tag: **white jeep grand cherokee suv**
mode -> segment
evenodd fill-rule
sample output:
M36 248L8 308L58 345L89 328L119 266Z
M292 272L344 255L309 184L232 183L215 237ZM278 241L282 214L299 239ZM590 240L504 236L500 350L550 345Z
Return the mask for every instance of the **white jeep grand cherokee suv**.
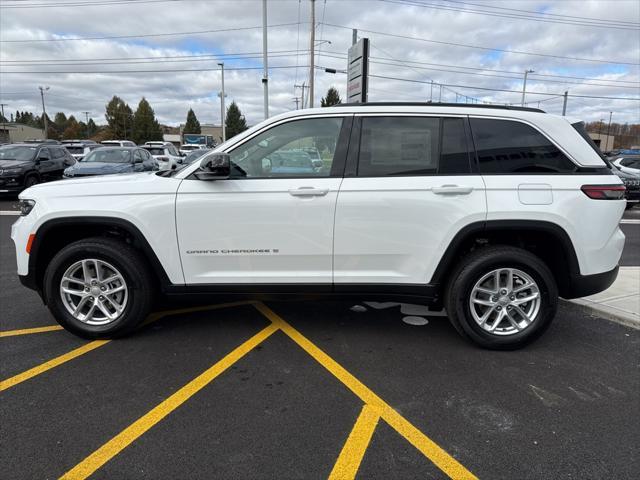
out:
M296 111L273 117L224 143L198 161L179 170L71 180L38 185L21 192L22 217L11 228L22 284L37 290L61 325L82 337L120 337L135 328L151 310L154 295L217 294L244 296L296 293L408 298L446 309L450 321L463 336L486 348L517 348L541 335L556 314L558 297L573 298L603 291L615 280L625 237L617 225L625 209L624 186L605 164L580 123L532 109L469 105L365 104ZM294 154L304 148L317 148L324 162L320 169Z

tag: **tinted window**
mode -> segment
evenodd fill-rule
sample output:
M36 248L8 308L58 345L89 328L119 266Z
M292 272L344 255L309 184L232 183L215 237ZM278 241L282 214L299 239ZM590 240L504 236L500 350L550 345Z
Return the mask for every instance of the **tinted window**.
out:
M465 126L466 119L460 118L444 118L442 121L442 137L440 163L438 170L438 174L466 174L470 173L469 151Z
M65 153L64 152L61 148L53 148L52 151L52 155L54 159L58 159L66 157Z
M479 119L470 120L481 173L512 173L516 174L539 173L574 173L578 167L572 162L553 144L542 134L530 126L520 122L503 120Z
M164 156L165 154L165 149L162 147L145 147L146 150L150 152L151 155L158 156Z
M271 128L248 141L234 150L230 153L234 176L251 177L255 178L266 177L326 177L330 175L331 168L342 123L342 118L333 117L292 121ZM314 163L305 149L318 149L322 158L321 163Z
M362 128L358 169L358 176L415 175L436 173L438 165L440 128L440 118L380 117L364 117L362 121Z

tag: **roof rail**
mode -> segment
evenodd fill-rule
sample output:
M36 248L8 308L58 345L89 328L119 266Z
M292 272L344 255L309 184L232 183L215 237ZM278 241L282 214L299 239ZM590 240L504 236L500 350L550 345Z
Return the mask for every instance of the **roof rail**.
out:
M486 104L473 104L451 103L425 102L368 102L366 103L351 103L337 104L332 106L339 107L375 106L422 106L447 107L470 108L478 108L495 109L508 110L525 111L542 113L546 113L545 111L540 109L527 107L511 106Z

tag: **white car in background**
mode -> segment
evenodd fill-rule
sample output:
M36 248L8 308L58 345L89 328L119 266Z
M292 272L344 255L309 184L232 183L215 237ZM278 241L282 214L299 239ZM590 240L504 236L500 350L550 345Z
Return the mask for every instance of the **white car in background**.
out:
M171 170L176 168L178 164L182 164L183 158L172 144L168 143L169 144L146 144L141 147L145 149L151 154L158 163L159 170Z
M137 146L134 142L127 140L105 140L99 143L106 146L127 147L133 147Z
M207 148L207 146L203 144L184 144L180 146L179 151L180 153L185 155L185 156L194 151Z
M94 143L96 144L84 143L63 143L63 145L75 160L78 161L82 160L85 156L95 149L97 148L104 147L105 145Z
M632 155L616 158L611 162L622 171L626 173L631 174L636 176L640 176L640 155Z

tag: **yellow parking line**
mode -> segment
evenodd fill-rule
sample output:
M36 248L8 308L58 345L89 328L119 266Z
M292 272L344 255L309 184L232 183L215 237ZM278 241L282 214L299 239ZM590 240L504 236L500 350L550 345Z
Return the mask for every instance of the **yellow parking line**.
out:
M49 326L39 327L24 329L12 330L4 331L0 331L0 338L7 337L22 335L32 334L39 333L62 330L64 328L59 325L53 325Z
M380 414L375 408L365 404L335 464L329 477L329 480L341 480L354 479L356 475L363 458L374 432L380 418Z
M191 381L110 440L62 476L60 480L83 479L88 477L134 441L159 422L245 355L279 329L276 325L271 324L235 349L207 370Z
M58 366L66 362L104 345L111 340L97 340L86 344L65 354L64 354L21 373L5 380L0 381L0 391L3 391Z
M381 418L385 421L439 468L450 477L456 479L476 479L476 477L454 458L427 436L405 419L383 400L324 352L265 305L261 302L253 305L274 324L339 380L366 404L376 408L380 413Z

